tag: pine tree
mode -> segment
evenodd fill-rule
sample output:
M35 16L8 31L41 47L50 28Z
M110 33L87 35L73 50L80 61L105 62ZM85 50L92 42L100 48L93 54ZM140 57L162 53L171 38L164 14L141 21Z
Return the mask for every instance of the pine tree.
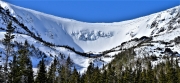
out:
M177 74L178 82L180 82L180 71L179 62L177 61L179 61L176 57L175 63L175 67Z
M60 80L62 83L65 82L66 83L67 82L69 77L68 78L67 69L66 67L62 65L60 69L60 73L59 74Z
M37 73L38 74L35 80L36 83L47 83L47 73L46 75L47 71L46 73L46 67L44 63L44 59L42 57L42 59L39 63L39 69Z
M86 82L84 83L91 83L93 75L92 74L94 70L94 64L92 63L91 62L87 69L87 71L85 75L84 81Z
M0 66L0 83L6 82L5 81L4 74L4 70L2 64ZM1 55L2 53L1 51L0 53L0 63L2 63L2 59L3 60Z
M178 75L175 68L169 68L169 69L167 73L168 78L167 76L168 79L168 82L171 83L179 83L178 80Z
M29 56L28 45L27 47L28 43L26 40L25 42L22 50L21 48L18 52L19 56L18 57L18 62L20 74L21 80L22 83L32 83L34 81L33 76L32 63Z
M174 75L173 71L174 73L173 65L173 61L172 56L170 59L169 57L166 63L166 74L167 72L166 76L167 80L168 83L172 83L173 81Z
M48 77L47 82L50 83L55 83L56 77L56 67L57 69L56 65L57 67L57 62L56 58L55 58L49 69L48 74L48 75L47 79Z
M101 76L102 78L100 71L98 67L97 67L95 68L94 69L92 75L92 81L90 82L95 83L102 83L101 80L102 82Z
M86 73L82 74L80 79L80 83L85 83Z
M77 83L81 82L80 81L80 76L75 67L74 68L74 69L72 73L70 78L70 82Z
M13 60L10 66L10 72L9 79L10 77L9 81L12 83L33 83L34 79L33 76L32 63L29 56L29 50L28 52L27 42L26 42L23 47L23 49L20 49L18 52L18 58L15 54L13 57Z
M24 46L26 49L30 46L27 40L25 40L24 45Z
M147 81L146 77L147 75L146 70L144 68L143 71L138 71L142 73L141 74L140 76L138 80L141 81L139 83L146 83ZM137 72L136 74L140 74L140 73ZM138 83L138 82L137 80L136 83ZM135 78L135 80L136 80L136 79Z
M66 65L69 69L73 63L69 55L66 62Z
M4 69L5 75L6 83L8 82L8 60L11 54L12 47L11 42L14 37L15 36L11 34L13 33L15 28L12 27L12 22L11 22L7 25L6 34L3 36L5 36L4 40L6 55L5 60Z
M113 83L115 83L115 71L114 73L115 68L110 65L112 64L109 64L108 69L108 82Z
M148 61L147 66L147 75L146 80L147 78L147 83L149 83L153 82L154 72L153 74L152 66L150 61Z
M4 74L3 69L4 68L0 67L0 83L6 82L5 81Z
M107 70L104 70L103 74L102 75L102 83L108 83L108 80L107 77L108 79Z
M69 81L71 72L72 61L69 55L66 61L66 64L61 66L60 71L60 73L61 81L64 82L68 83L70 80Z
M128 83L129 79L129 75L128 68L126 67L124 72L123 70L123 81L124 83Z
M20 81L19 73L20 74L18 63L17 60L17 56L13 56L13 60L10 66L9 82L12 83L16 83Z
M3 83L4 81L4 74L2 64L0 66L0 83ZM1 55L2 53L1 51L0 53L0 63L2 63L2 59L3 60Z

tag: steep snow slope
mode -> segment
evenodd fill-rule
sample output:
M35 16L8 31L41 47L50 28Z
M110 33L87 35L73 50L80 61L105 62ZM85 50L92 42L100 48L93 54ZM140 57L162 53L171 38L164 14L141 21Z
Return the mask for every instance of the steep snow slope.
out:
M175 7L161 12L131 20L121 22L107 23L90 23L82 22L70 19L67 19L46 14L32 10L16 6L0 1L1 6L6 10L9 10L10 15L17 19L20 24L13 22L13 26L16 27L16 32L16 37L14 41L22 42L26 40L32 44L37 48L38 48L48 56L47 61L51 62L54 56L58 56L60 52L66 56L64 57L70 56L74 63L74 65L79 71L84 72L91 61L97 66L102 67L102 65L110 62L114 58L102 56L98 58L90 58L81 56L69 50L62 47L50 47L46 46L39 41L30 36L27 31L20 26L22 24L26 26L32 32L38 37L48 42L52 43L56 45L67 45L74 48L78 51L83 52L91 52L96 53L111 49L112 48L121 45L122 42L125 42L135 38L139 38L143 36L149 36L154 37L153 41L164 40L173 39L179 35L178 33L179 29L174 30L175 28L179 28L179 24L180 20L179 18L180 14L180 6ZM3 15L5 14L0 13L0 28L4 29L7 25L8 21L11 20L8 15ZM131 45L124 45L122 48L124 49L129 48L138 44L140 42L131 42L130 41ZM40 59L36 57L32 57L33 63L34 68L37 68L37 64ZM4 30L0 30L0 39L4 38ZM107 55L113 55L118 52L112 52ZM2 49L5 47L0 43L0 49ZM170 39L165 35L172 35ZM177 31L177 34L173 34L173 31ZM172 20L175 19L175 22ZM63 62L63 60L59 60ZM52 55L53 57L49 56ZM46 64L48 65L51 63ZM120 48L115 48L118 49Z
M171 12L164 11L166 12L164 13L163 13L158 13L143 17L132 20L120 22L108 23L91 23L81 22L69 19L62 18L46 14L32 10L16 6L9 4L7 4L1 1L2 7L5 8L9 9L12 16L16 17L17 19L31 30L38 36L47 41L53 43L57 45L67 45L73 47L77 50L83 52L99 52L110 49L111 48L121 44L123 42L131 39L137 37L146 36L150 36L152 31L155 29L150 27L153 21L161 14L166 17L169 13L173 13L172 15L168 15L171 17L177 13L177 10L175 10ZM175 7L174 9L178 8L179 7ZM162 26L164 25L162 22Z

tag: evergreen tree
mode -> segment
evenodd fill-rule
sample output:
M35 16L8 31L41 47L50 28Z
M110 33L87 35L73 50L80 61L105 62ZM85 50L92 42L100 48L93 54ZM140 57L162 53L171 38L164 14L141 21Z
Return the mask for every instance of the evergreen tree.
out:
M71 67L73 63L69 55L66 62L66 65L69 69Z
M138 77L139 83L146 83L147 81L146 77L147 75L146 70L144 68L143 71L138 71L142 73L141 74L139 78ZM138 81L135 82L138 83ZM140 74L138 73L137 73L136 74ZM138 76L139 76L140 75L138 75ZM135 78L135 80L136 80L136 79Z
M154 72L153 74L152 66L150 61L148 61L147 66L147 73L146 80L147 78L147 83L152 83L153 82L153 78Z
M82 74L80 79L80 83L85 83L86 74L84 74L86 73Z
M18 52L18 56L17 58L15 54L13 57L13 60L10 66L10 70L9 79L10 77L9 81L12 83L33 83L34 79L33 76L32 63L29 56L29 52L26 45L27 44L27 41L25 45L24 43L23 49L20 49Z
M92 79L93 75L92 74L94 70L94 64L92 63L91 62L87 69L84 80L85 83L92 83L90 82L94 79Z
M69 68L68 70L66 66L61 66L59 75L61 83L62 82L68 83L66 82L68 82L70 73L69 72Z
M127 71L123 71L123 75L122 78L123 76L123 81L124 83L128 83L129 79L128 76L129 78L129 74L127 66L125 69Z
M42 59L39 63L39 69L37 73L37 76L35 80L36 83L47 83L47 73L46 75L47 71L46 73L46 67L44 63L44 59L42 57Z
M57 66L56 68L57 62L56 58L55 58L49 69L48 74L48 75L47 79L48 77L47 82L50 83L55 83L56 77L56 70Z
M5 81L4 74L3 69L4 68L0 67L0 83L6 82Z
M0 83L3 83L5 81L4 76L4 74L2 64L0 66ZM3 61L2 56L2 54L1 56L2 52L0 52L0 63L2 63L2 59Z
M71 82L69 81L73 79L69 78L71 77L71 71L72 61L68 55L68 59L67 57L66 62L65 64L61 64L58 68L57 70L59 74L58 75L56 78L58 78L55 80L59 83L67 83Z
M92 75L92 83L102 83L101 75L100 71L98 67L94 68Z
M107 70L104 70L103 74L102 75L102 83L108 83L108 80L107 77L108 79Z
M113 83L115 83L115 67L112 67L111 64L109 64L108 69L108 74L107 72L108 76L108 82Z
M80 83L80 76L75 67L74 68L74 69L72 73L70 78L70 82L76 83Z
M25 40L24 45L24 46L27 50L28 46L29 48L30 46L27 40Z
M168 78L167 76L168 80L168 82L171 83L179 83L178 80L178 73L177 73L175 68L169 68L168 72L167 73Z
M1 54L3 53L1 51L0 53L0 64L1 62L0 69L0 83L1 83L5 82L4 74L4 70L2 65L4 65L2 63L3 59Z
M165 73L166 72L162 69L164 68L161 68L159 74L160 72L159 77L159 82L162 83L166 83L167 81ZM162 65L161 64L161 66L162 66Z
M11 22L7 25L6 34L3 36L5 36L4 40L6 55L5 60L4 69L5 75L6 83L8 82L8 60L11 54L12 47L11 42L14 37L14 35L12 35L14 31L15 28L12 27L12 22Z
M21 81L23 83L32 83L34 81L33 76L32 63L29 56L28 45L27 47L28 43L29 42L25 41L23 49L20 49L18 52L19 56L18 57L18 61L20 73Z
M13 60L10 66L9 82L12 83L18 83L20 81L19 74L20 71L19 70L18 62L17 61L17 57L15 56L13 56Z

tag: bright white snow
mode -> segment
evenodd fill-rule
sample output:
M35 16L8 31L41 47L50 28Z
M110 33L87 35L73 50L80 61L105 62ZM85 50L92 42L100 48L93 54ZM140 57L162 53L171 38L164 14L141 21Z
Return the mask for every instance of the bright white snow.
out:
M75 50L82 52L89 52L98 53L103 51L108 50L119 45L123 42L128 41L135 38L139 38L143 36L148 36L161 35L156 37L155 36L154 40L163 40L168 41L180 34L178 28L176 32L177 33L172 33L168 34L167 28L167 22L168 24L172 17L173 19L180 11L180 6L175 7L164 11L147 16L142 17L131 20L121 22L107 23L92 23L82 22L70 19L63 18L51 15L46 14L36 11L12 5L13 4L6 3L2 1L0 1L1 6L5 9L9 9L12 16L15 17L22 23L37 36L41 37L44 40L51 43L58 45L67 45L71 47L75 48ZM16 38L14 40L19 41L17 42L22 42L27 39L29 43L34 45L46 54L48 55L53 54L51 55L56 56L60 53L63 53L66 57L70 56L75 64L75 65L81 73L85 71L90 62L94 62L95 66L103 67L101 66L104 64L106 64L110 62L113 58L109 57L110 58L100 57L100 58L105 61L103 62L97 59L91 58L83 57L72 52L67 49L59 47L54 47L55 50L49 47L43 45L39 42L33 38L29 36L20 34L16 34ZM122 48L126 48L131 47L137 45L137 42L136 42L131 41L129 46L128 44ZM31 58L33 61L33 65L36 66L39 60L39 59L35 58ZM22 32L26 33L26 31L21 28L18 25L16 30ZM5 25L3 20L0 20L0 26L2 27L6 27L7 23ZM0 38L1 40L4 36L4 32L0 31ZM152 27L152 23L155 21L159 23L159 24L155 26ZM165 31L157 34L161 29L165 29ZM172 26L176 27L179 27L179 24L175 24ZM116 52L113 52L108 54L111 55L118 53ZM0 46L0 49L3 49L3 46ZM49 58L50 62L53 59ZM142 49L140 48L139 48L135 50ZM148 48L146 49L152 49L150 48L146 47Z

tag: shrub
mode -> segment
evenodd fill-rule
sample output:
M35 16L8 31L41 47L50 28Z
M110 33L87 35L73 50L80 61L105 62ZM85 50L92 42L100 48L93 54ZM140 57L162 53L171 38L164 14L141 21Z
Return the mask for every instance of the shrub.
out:
M176 37L174 39L175 44L179 44L180 42L180 36Z

